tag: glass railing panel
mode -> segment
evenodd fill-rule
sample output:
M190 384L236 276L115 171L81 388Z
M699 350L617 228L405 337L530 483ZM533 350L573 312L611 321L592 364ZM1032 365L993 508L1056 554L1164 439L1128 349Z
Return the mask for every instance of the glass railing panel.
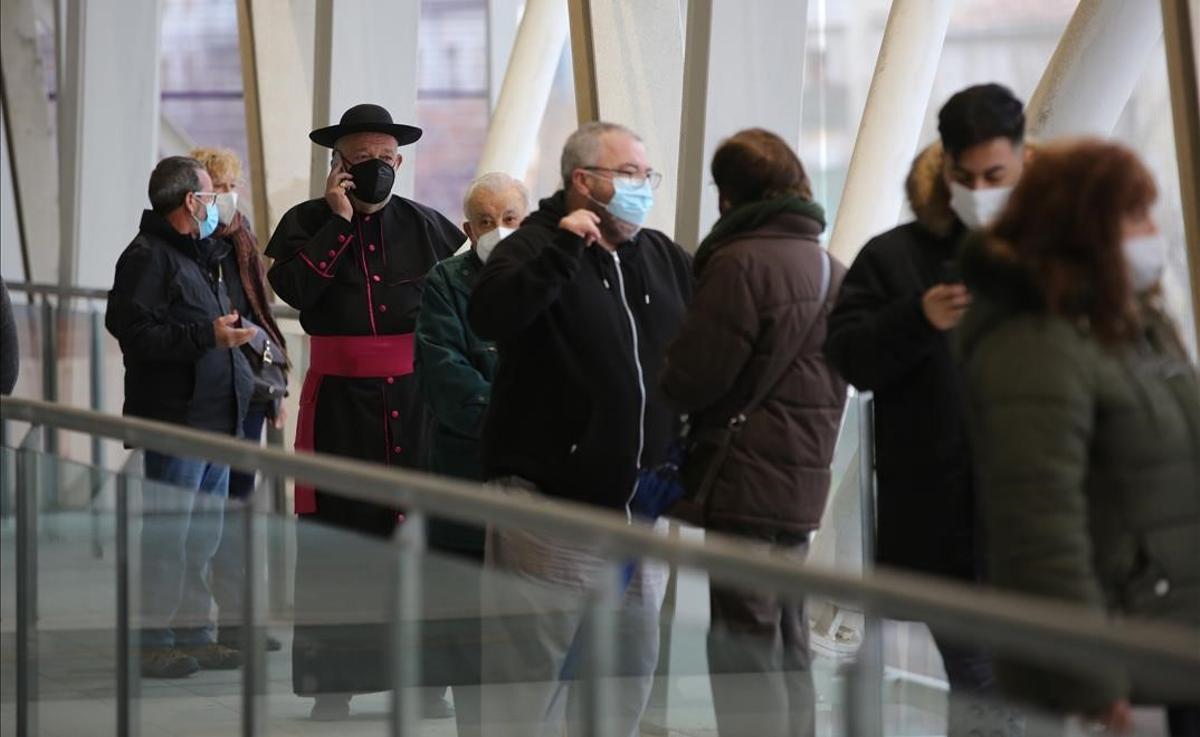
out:
M3 449L6 501L0 536L3 540L2 607L3 671L0 675L0 712L7 734L51 735L82 734L116 734L115 707L115 644L114 633L115 583L111 546L105 551L105 542L111 539L111 515L94 501L111 492L114 474L30 449ZM18 549L18 499L35 502L28 512L33 533L22 551ZM26 609L31 618L21 619L19 608L28 603L22 581L23 574L31 585L33 606ZM17 724L19 701L25 701L29 721Z
M14 501L15 469L15 451L7 445L0 446L0 735L16 735L16 573Z
M1163 701L1151 698L1130 707L1124 728L1104 725L1104 708L1084 705L1096 691L1086 683L1094 678L1097 687L1106 675L1125 672L1123 668L1100 664L1085 664L1051 654L1048 647L1040 654L999 649L983 644L978 638L932 631L922 623L883 620L879 629L884 656L884 673L881 686L884 733L887 737L916 737L920 735L984 735L988 737L1079 737L1090 734L1120 734L1141 737L1168 737ZM1064 667L1083 680L1060 677Z

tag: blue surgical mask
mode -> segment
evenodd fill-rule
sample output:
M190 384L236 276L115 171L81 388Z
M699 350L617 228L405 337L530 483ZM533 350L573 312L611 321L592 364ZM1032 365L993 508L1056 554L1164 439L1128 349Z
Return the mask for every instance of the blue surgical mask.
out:
M205 203L206 211L206 217L202 221L193 214L192 216L199 226L199 238L204 239L209 238L216 230L220 222L220 215L218 207L213 203Z
M604 205L607 211L617 218L630 224L639 227L643 225L654 203L654 193L648 180L637 186L631 185L621 179L612 179L614 190L613 198Z

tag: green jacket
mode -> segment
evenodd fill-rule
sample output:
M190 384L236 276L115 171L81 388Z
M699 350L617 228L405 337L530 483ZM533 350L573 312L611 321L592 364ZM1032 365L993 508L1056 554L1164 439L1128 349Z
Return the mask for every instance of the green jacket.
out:
M975 299L957 334L965 375L973 449L985 516L990 581L997 586L1084 604L1106 612L1167 619L1200 628L1200 394L1195 367L1190 364L1167 317L1147 304L1145 330L1139 338L1114 348L1103 345L1082 322L1047 315L1023 270L995 259L989 247L976 241L967 245L962 270ZM1131 682L1126 673L1056 665L1040 668L1001 662L997 666L1002 685L1017 697L1055 709L1076 712L1096 710L1122 696L1159 703L1188 703L1200 698L1200 683L1156 685Z
M415 373L420 393L430 410L434 420L430 445L429 469L434 473L472 480L483 480L479 454L482 426L490 398L497 359L495 345L477 337L468 326L466 316L469 296L483 265L473 251L449 258L435 265L426 278L420 311L415 330Z

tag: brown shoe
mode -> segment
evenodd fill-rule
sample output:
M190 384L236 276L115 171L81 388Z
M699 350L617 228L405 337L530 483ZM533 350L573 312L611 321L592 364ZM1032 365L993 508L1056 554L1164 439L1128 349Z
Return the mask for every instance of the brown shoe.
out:
M244 661L240 652L220 644L213 643L208 645L180 647L181 652L195 659L200 668L211 670L231 670L240 667Z
M200 666L196 659L178 649L177 648L147 648L142 650L140 654L140 665L141 675L146 678L163 679L175 679L188 677L200 670Z

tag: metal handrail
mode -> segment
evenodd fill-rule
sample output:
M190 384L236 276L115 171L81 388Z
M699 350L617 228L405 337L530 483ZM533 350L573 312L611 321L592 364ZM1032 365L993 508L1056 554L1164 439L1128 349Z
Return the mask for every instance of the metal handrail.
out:
M860 578L811 565L799 566L788 558L753 549L735 538L711 534L702 543L660 536L644 525L627 523L623 516L583 505L501 493L496 489L416 472L318 454L300 454L256 446L237 439L138 418L127 418L34 400L10 398L0 401L0 417L103 437L163 453L200 457L237 467L254 468L266 475L301 479L331 493L359 501L396 506L472 524L528 529L602 544L615 558L646 557L708 572L711 577L746 588L757 587L796 597L816 595L856 604L876 616L926 622L932 628L965 641L1039 660L1125 668L1143 678L1161 682L1200 684L1200 632L1170 622L1132 619L1114 623L1101 613L1074 605L883 569Z
M97 300L107 300L110 290L79 287L69 287L50 283L18 282L5 281L5 287L11 292L18 292L27 294L31 296L55 296L61 298L73 298ZM296 309L284 304L272 304L271 308L272 314L277 318L298 318L299 313Z

